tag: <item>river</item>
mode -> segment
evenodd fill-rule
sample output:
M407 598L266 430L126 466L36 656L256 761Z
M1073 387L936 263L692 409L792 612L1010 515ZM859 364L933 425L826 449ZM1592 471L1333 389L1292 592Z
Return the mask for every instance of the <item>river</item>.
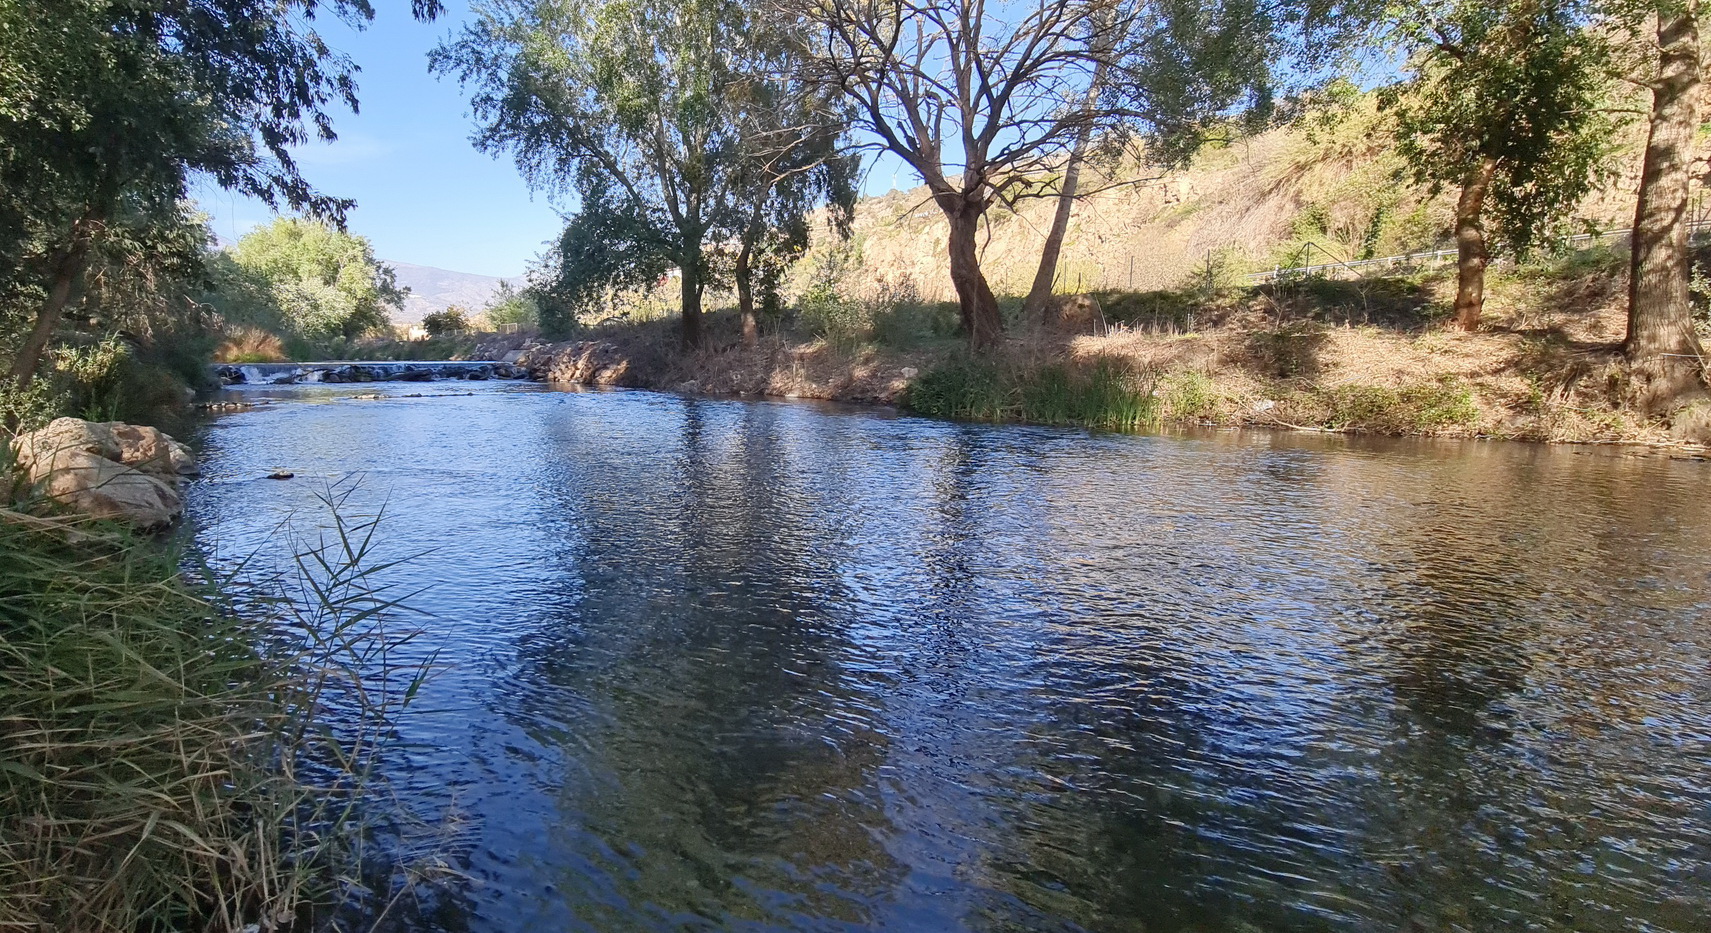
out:
M872 410L506 384L246 389L278 403L214 417L199 432L205 475L190 498L197 539L219 559L279 549L281 520L316 521L328 483L356 484L350 508L384 512L384 552L412 559L387 573L420 611L421 642L445 665L410 713L390 775L404 802L443 821L436 854L463 876L401 914L417 929L484 931L649 930L1309 931L1706 931L1711 910L1711 464L1603 450L1252 432L1123 436L1054 429L955 425Z

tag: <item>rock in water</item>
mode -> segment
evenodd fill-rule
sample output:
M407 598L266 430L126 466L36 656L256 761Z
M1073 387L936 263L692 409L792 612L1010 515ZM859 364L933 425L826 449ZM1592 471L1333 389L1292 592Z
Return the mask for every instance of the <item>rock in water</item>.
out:
M182 498L178 489L178 479L198 472L188 447L156 429L117 422L99 423L61 417L40 430L19 435L11 443L20 473L35 492L81 515L124 522L139 528L156 528L170 523L182 513Z

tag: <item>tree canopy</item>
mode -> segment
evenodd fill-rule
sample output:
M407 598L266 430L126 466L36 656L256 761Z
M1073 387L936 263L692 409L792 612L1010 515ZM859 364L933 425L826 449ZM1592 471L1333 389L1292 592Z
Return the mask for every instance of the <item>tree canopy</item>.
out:
M313 340L337 339L348 340L389 325L388 311L400 308L405 292L396 285L394 270L376 260L368 239L337 230L326 223L300 218L281 218L242 237L229 252L232 263L244 276L254 295L295 334Z
M778 97L768 89L790 72L777 66L780 56L789 57L788 30L773 30L761 12L735 0L495 0L475 6L476 20L434 54L435 67L475 87L474 106L482 124L475 141L487 152L511 152L527 177L539 187L574 198L577 210L558 252L577 250L594 263L558 264L558 294L570 298L638 276L640 268L668 264L679 272L684 342L692 346L700 341L702 296L718 275L708 247L739 238L751 226L760 158L778 166L837 134L837 123L810 108L782 112L800 124L782 126L765 118ZM640 262L627 264L591 255L594 251L623 254Z

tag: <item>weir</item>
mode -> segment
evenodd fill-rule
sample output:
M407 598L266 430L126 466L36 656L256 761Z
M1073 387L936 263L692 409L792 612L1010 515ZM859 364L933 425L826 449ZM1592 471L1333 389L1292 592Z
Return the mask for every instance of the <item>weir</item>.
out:
M326 361L312 362L217 364L212 367L214 376L225 386L261 385L283 385L309 383L341 384L386 381L432 381L446 379L478 380L497 379L525 379L529 374L525 368L501 361Z

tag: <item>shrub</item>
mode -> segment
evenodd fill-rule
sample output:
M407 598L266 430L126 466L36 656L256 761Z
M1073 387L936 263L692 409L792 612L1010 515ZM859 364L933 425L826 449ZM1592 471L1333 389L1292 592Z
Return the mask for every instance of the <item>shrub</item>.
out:
M240 325L227 330L224 338L214 350L214 361L233 364L279 362L287 360L286 347L279 337L258 327Z
M1471 390L1454 378L1446 376L1433 383L1393 389L1381 386L1360 384L1343 385L1320 391L1321 397L1328 409L1325 420L1326 426L1388 434L1431 433L1455 426L1469 425L1478 421L1479 413L1473 401Z
M13 380L0 376L0 435L11 430L22 432L36 429L44 426L67 411L67 402L62 391L56 388L50 380L36 378L27 388L19 389Z
M456 305L428 314L422 320L423 326L429 336L435 337L468 331L470 327L468 316L462 308Z
M1009 388L1003 375L994 363L962 357L925 372L910 385L903 399L904 407L920 414L953 420L1004 421L1014 409Z
M1057 425L1073 425L1112 430L1127 430L1158 423L1158 402L1119 360L1103 358L1083 368L1057 362L1022 371L1008 371L993 363L965 357L924 373L909 389L903 405L918 413L955 420L1008 421Z
M1168 375L1158 384L1157 393L1169 418L1177 421L1202 420L1216 417L1219 413L1221 398L1208 375L1197 371L1179 370Z

